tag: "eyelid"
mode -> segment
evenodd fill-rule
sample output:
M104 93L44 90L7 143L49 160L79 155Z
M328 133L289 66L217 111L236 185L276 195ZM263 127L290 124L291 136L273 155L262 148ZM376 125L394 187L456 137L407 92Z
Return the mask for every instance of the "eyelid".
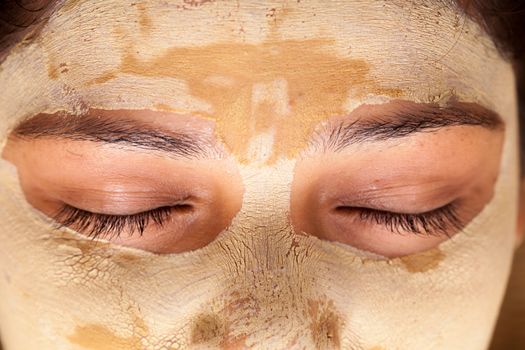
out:
M443 207L453 202L457 201L462 194L458 189L458 185L445 184L431 188L427 188L430 183L425 183L420 186L401 186L383 187L370 190L364 190L354 191L350 188L350 193L347 193L343 196L337 195L327 196L327 200L331 197L336 198L331 206L335 207L372 208L381 211L403 214L421 214L426 212L430 212L438 208Z

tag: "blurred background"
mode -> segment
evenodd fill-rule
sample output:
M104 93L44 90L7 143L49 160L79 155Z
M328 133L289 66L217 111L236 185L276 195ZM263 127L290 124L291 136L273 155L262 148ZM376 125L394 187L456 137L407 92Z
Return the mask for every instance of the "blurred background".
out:
M514 264L507 291L502 308L490 350L525 350L525 243L516 253Z

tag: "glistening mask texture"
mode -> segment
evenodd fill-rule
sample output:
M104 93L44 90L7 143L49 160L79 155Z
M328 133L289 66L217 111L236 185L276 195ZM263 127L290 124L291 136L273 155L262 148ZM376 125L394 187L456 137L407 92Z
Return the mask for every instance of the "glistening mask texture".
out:
M378 260L350 247L326 242L293 231L288 220L290 191L295 159L278 158L269 165L239 164L245 190L243 206L231 226L207 247L187 254L159 255L86 240L70 230L52 231L49 221L26 204L13 166L2 160L0 179L0 270L0 326L6 349L184 349L188 348L257 349L380 349L481 349L486 346L503 291L512 253L517 173L515 112L512 93L510 67L500 62L492 48L466 34L456 46L470 52L486 52L488 56L472 64L472 56L452 50L450 61L428 70L421 80L402 79L402 69L391 63L385 85L403 85L404 97L417 101L430 101L437 95L420 87L428 80L439 88L453 84L461 97L491 105L505 119L507 132L501 173L493 200L464 231L432 251L399 259ZM182 109L207 110L207 101L190 102L191 92L186 82L169 77L142 77L126 73L100 84L84 84L120 65L120 51L114 57L108 49L115 40L102 31L91 35L88 28L110 28L111 18L129 26L127 34L146 47L140 38L149 33L153 51L165 52L165 46L154 46L166 39L153 29L149 32L142 30L134 9L124 2L83 2L69 3L41 35L59 39L43 39L13 52L0 70L0 85L10 87L0 98L2 135L20 120L41 111L52 112L59 109L82 110L86 105L108 109L127 108L151 108L163 102ZM188 10L171 8L167 15L163 4L146 9L163 29L182 22L182 15L213 25L213 10L224 16L231 10L244 22L245 37L255 44L265 38L265 14L279 3L246 2L235 11L235 4L191 2L199 6ZM344 12L354 20L361 33L364 25L380 32L369 34L367 45L389 48L393 58L400 43L373 41L374 37L384 38L381 28L395 25L390 19L408 15L402 8L387 7L382 24L369 20L384 3L366 1L345 5L336 1L328 8L317 2L304 9L301 4L291 4L298 18L323 17ZM416 16L418 35L436 38L423 14L436 10L430 2L424 7L409 3ZM494 71L475 77L475 69L457 68L466 79L442 71L456 59L466 67L494 61ZM197 29L180 40L179 46L191 46L192 40L203 45L213 34ZM48 64L59 56L77 75L49 74ZM227 28L216 36L226 41L242 41ZM322 35L288 28L290 38ZM426 45L416 43L412 58L430 50ZM73 44L83 39L92 43L87 51ZM366 50L355 41L356 57L366 56ZM449 31L436 46L450 47ZM188 96L172 102L169 97L188 90ZM133 11L137 22L128 20L126 11ZM454 22L450 11L445 13L445 22ZM474 34L477 28L469 22L465 28ZM350 93L349 106L360 99ZM378 56L371 51L369 60L377 63ZM382 77L379 67L370 73ZM109 57L92 59L103 52ZM76 50L60 49L71 44Z

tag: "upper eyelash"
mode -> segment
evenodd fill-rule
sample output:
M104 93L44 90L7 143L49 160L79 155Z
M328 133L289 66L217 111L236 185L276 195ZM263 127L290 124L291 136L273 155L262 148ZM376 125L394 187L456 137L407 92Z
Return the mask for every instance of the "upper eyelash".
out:
M58 228L67 227L74 227L74 229L90 237L95 238L99 237L109 239L118 237L127 229L129 236L137 233L142 236L147 226L152 222L158 226L162 227L169 218L174 208L175 207L166 206L135 214L129 215L111 215L94 213L64 204L54 216L54 219L57 223Z
M460 230L463 228L463 224L457 212L456 206L452 203L441 208L436 209L429 212L418 214L404 214L365 208L359 208L360 211L359 216L361 220L370 220L377 224L385 226L392 232L400 234L406 232L421 235L444 235L449 236L449 229Z
M74 226L76 230L92 238L100 237L109 239L118 237L127 229L130 236L136 233L142 236L147 226L152 222L161 228L169 218L174 208L166 206L131 215L111 215L94 213L64 204L54 216L58 228ZM444 207L420 214L409 214L397 213L367 208L351 208L359 210L359 219L366 221L372 221L376 224L386 226L389 231L399 234L405 232L422 235L449 235L447 230L454 229L459 230L464 228L453 203ZM347 207L340 207L337 209L350 209Z

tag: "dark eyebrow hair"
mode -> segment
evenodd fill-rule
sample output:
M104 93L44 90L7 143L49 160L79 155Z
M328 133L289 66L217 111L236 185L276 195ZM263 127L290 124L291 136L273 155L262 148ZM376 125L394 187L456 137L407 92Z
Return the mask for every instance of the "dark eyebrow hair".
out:
M418 103L404 101L394 112L380 113L374 111L368 115L364 116L357 110L358 118L349 123L344 121L330 124L327 129L317 133L315 140L316 145L320 142L324 151L339 151L351 145L368 142L378 142L407 137L417 133L432 133L447 127L462 126L482 127L491 130L500 130L504 128L504 123L498 114L476 103L455 102L443 107L436 104Z
M473 103L455 102L443 107L436 104L418 103L407 101L395 101L383 105L361 106L351 113L351 122L343 120L337 123L332 123L315 134L313 140L316 147L320 145L324 151L340 151L351 145L368 142L378 142L407 137L416 133L435 132L447 127L460 126L477 126L492 130L503 129L504 123L498 114L478 104ZM143 122L131 119L118 119L93 113L79 116L68 115L62 111L54 114L41 113L22 122L13 131L14 136L21 138L59 138L80 141L90 141L118 145L150 151L159 151L183 158L197 158L216 157L221 153L217 146L196 134L165 132ZM385 108L391 103L398 103L392 108ZM364 113L362 107L370 107Z
M193 158L218 157L219 149L206 139L195 134L189 134L163 131L137 120L129 119L120 119L92 114L77 116L70 115L60 112L53 114L41 113L22 122L13 131L13 136L23 139L28 138L34 139L39 138L59 138L77 141L89 141L110 144L120 145L126 148L136 148L148 151L161 151L178 157Z

